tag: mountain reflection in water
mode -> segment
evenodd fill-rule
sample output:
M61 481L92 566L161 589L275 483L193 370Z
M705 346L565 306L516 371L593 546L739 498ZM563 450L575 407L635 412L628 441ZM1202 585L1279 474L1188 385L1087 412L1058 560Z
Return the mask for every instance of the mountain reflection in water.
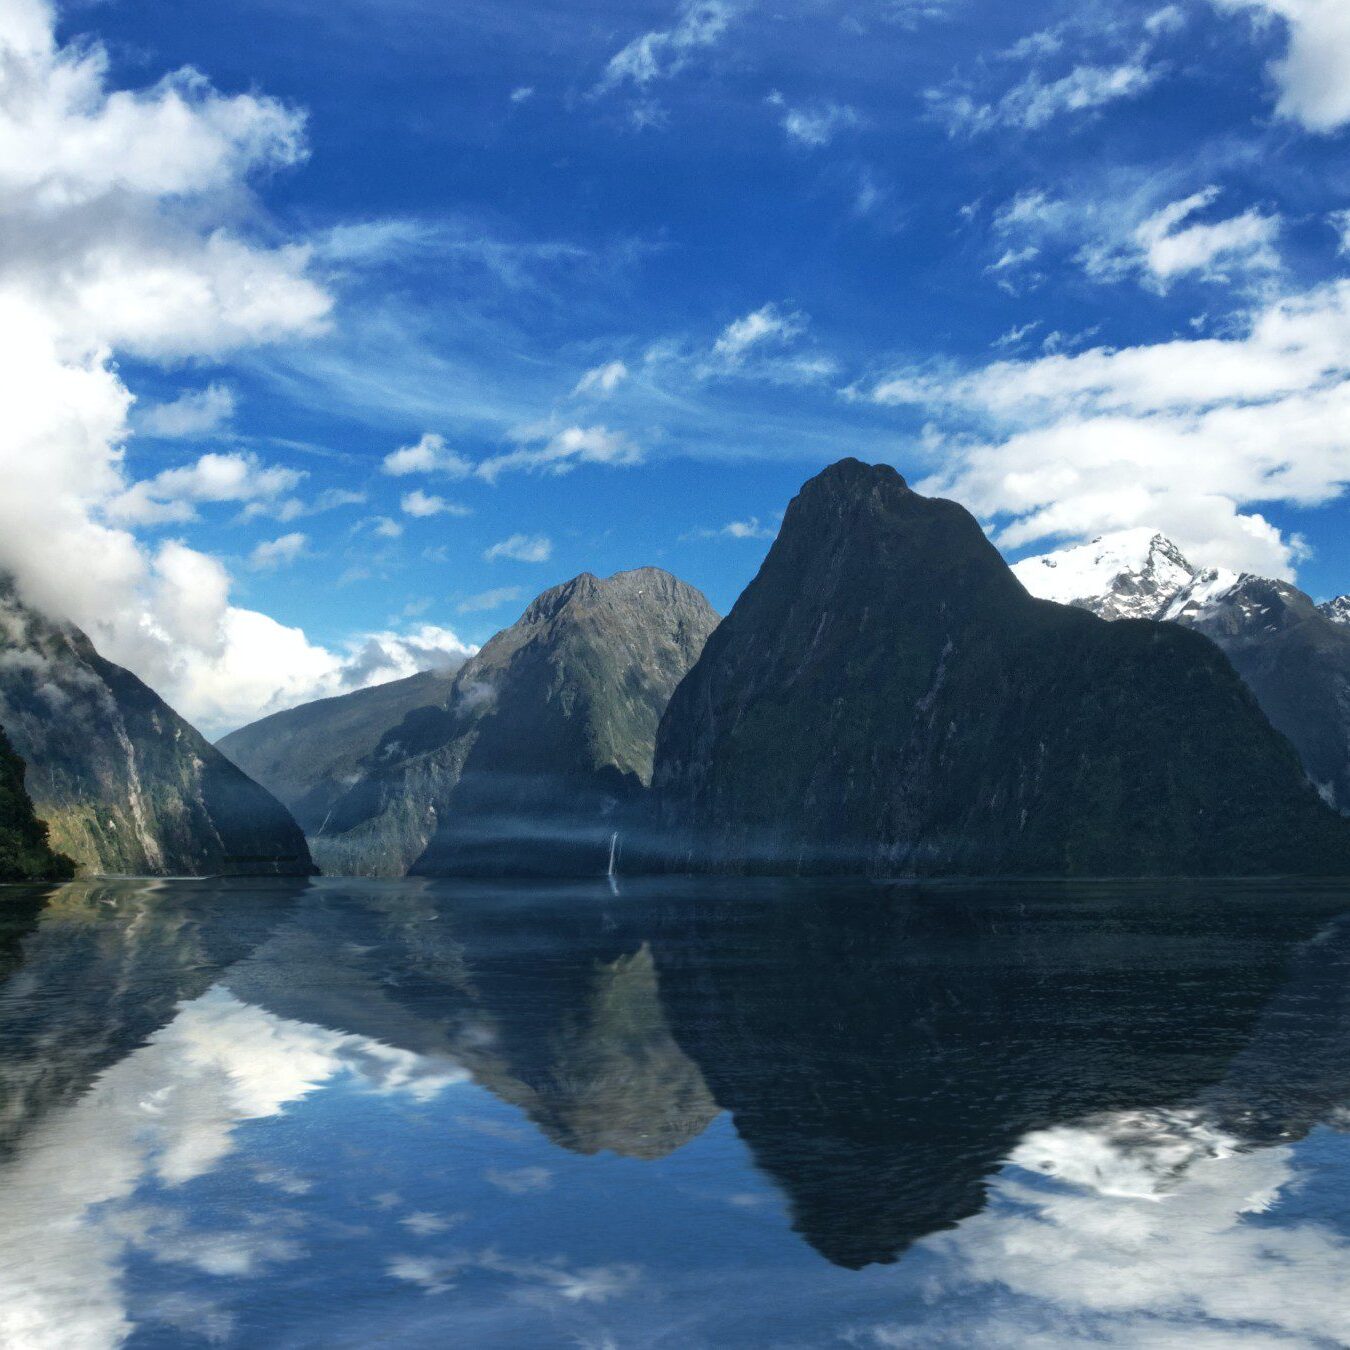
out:
M599 886L317 881L87 883L0 896L0 1346L58 1350L123 1346L517 1346L1350 1345L1350 1138L1350 893L1328 885L932 885L664 880Z

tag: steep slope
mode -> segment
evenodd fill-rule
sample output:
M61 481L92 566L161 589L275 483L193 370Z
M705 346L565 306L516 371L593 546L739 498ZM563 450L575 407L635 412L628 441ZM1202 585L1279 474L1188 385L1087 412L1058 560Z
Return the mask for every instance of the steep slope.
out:
M1319 612L1334 623L1344 626L1350 626L1350 595L1341 595L1318 606Z
M1016 564L1013 570L1032 593L1047 599L1061 599L1106 618L1123 617L1121 596L1134 597L1140 609L1134 616L1174 621L1203 633L1222 649L1253 692L1269 720L1295 747L1313 784L1343 813L1350 813L1350 604L1333 601L1320 606L1288 583L1217 569L1198 570L1162 535L1152 535L1148 546L1140 546L1148 531L1128 531ZM1103 560L1095 572L1082 565L1087 556ZM1079 578L1072 586L1062 584L1067 576Z
M1306 594L1286 582L1211 572L1202 574L1175 597L1161 616L1205 634L1223 650L1256 697L1270 721L1295 746L1306 771L1326 800L1343 812L1350 812L1350 628L1329 619Z
M24 605L8 585L0 586L0 720L27 766L27 787L37 812L50 825L52 844L86 872L160 875L268 872L303 874L313 869L302 833L281 804L227 760L137 677L101 657L79 629L50 621Z
M15 754L4 732L0 729L0 882L10 882L67 878L74 873L71 860L53 852L49 845L47 824L37 818L24 785L25 766L21 758Z
M413 710L445 701L457 666L423 672L407 678L321 700L272 715L234 731L217 742L216 748L257 782L275 795L290 811L308 835L319 831L333 805L359 777L361 766L386 734Z
M1064 874L1343 873L1350 869L1350 829L1324 806L1306 782L1289 744L1270 728L1251 695L1213 644L1176 626L1125 620L1116 623L1029 596L969 514L953 502L920 497L892 468L844 460L809 482L793 502L765 563L671 701L658 735L655 780L663 824L680 841L676 865L734 870Z
M325 872L354 874L595 874L604 872L614 835L630 829L650 778L656 727L672 691L696 659L718 618L701 594L664 571L645 567L601 580L587 573L536 598L519 622L495 637L460 670L441 705L411 712L368 757L362 779L336 804L314 847Z

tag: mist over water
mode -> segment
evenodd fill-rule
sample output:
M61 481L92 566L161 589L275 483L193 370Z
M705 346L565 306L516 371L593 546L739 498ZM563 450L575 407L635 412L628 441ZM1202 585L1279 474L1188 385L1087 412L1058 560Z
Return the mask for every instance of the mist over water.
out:
M1350 1343L1350 1136L1350 890L1320 884L892 884L623 878L583 883L485 883L443 879L102 883L0 893L0 1344L63 1350L120 1346L539 1346L1330 1345Z

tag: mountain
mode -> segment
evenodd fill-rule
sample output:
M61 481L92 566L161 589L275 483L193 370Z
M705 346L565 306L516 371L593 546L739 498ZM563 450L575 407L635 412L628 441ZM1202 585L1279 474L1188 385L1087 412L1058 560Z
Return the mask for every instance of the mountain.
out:
M1350 595L1341 595L1318 606L1319 612L1336 624L1350 626Z
M1325 807L1307 783L1289 743L1272 729L1229 663L1212 643L1176 625L1128 619L1109 624L1082 610L1031 598L968 512L953 502L921 497L892 468L844 460L808 482L791 505L765 563L672 698L658 734L654 782L662 823L676 841L673 866L741 871L865 871L873 873L1148 874L1345 873L1350 867L1350 828Z
M359 778L362 765L384 735L415 709L445 701L457 666L423 672L403 679L316 701L266 717L222 737L215 747L286 806L308 835L320 831L333 805Z
M313 846L324 870L352 875L601 874L620 835L638 824L651 774L656 728L671 693L694 662L719 618L699 592L660 569L641 568L602 580L586 573L537 597L518 623L498 634L458 672L440 704L415 710L384 736L364 764L361 779L338 801Z
M1085 544L1021 562L1012 569L1029 591L1040 598L1087 608L1105 619L1155 618L1180 589L1191 582L1196 572L1175 544L1159 533L1143 529L1123 531Z
M85 872L149 875L279 872L304 875L313 869L303 835L283 806L226 759L136 676L100 656L84 633L72 625L52 622L24 604L8 584L0 584L0 721L27 767L26 786L38 813L50 826L52 844Z
M1145 531L1130 531L1019 563L1012 569L1033 593L1047 599L1061 599L1106 618L1121 617L1121 596L1137 597L1142 613L1135 615L1179 623L1203 633L1221 648L1253 692L1270 722L1293 743L1313 784L1343 813L1350 813L1350 600L1316 605L1309 596L1288 583L1217 569L1196 569L1171 541ZM1087 557L1103 559L1096 571L1082 565ZM1061 582L1066 576L1080 579L1066 587Z
M47 825L37 817L24 785L25 767L23 760L15 754L6 735L0 729L0 882L10 882L67 878L74 873L71 860L53 852L49 845Z

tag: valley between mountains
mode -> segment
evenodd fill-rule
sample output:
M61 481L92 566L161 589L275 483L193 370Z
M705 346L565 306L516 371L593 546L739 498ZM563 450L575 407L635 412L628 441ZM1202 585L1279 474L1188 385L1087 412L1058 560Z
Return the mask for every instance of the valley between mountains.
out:
M83 875L331 874L373 876L596 876L627 871L899 875L1347 875L1350 857L1350 597L1319 605L1287 582L1210 570L1152 531L1131 531L1008 566L964 507L915 493L893 469L843 459L802 486L758 575L723 619L694 588L656 567L575 579L546 591L467 662L273 714L210 744L139 679L103 658L78 628L36 609L9 583L0 592L0 875L9 880Z

